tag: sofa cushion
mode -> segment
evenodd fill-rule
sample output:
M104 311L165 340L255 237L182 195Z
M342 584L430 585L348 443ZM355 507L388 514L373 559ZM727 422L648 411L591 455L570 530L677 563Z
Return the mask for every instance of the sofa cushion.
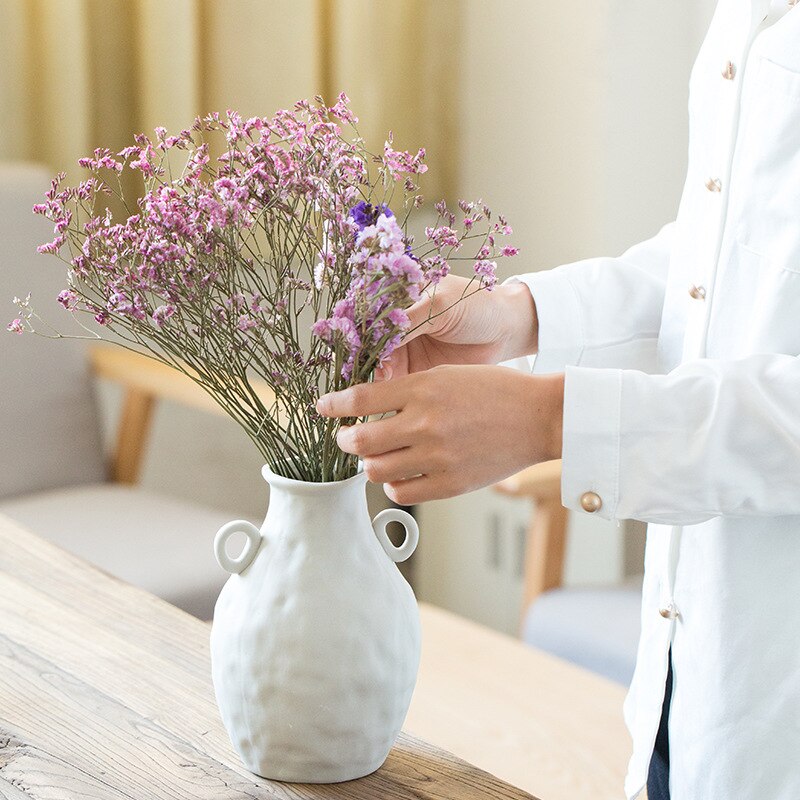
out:
M66 340L54 341L33 335L14 335L5 330L6 324L18 314L11 300L31 293L33 306L50 323L76 334L83 333L54 299L65 284L66 267L53 256L40 255L35 251L38 245L53 238L52 224L31 212L32 205L41 201L49 183L48 171L32 165L0 164L0 387L0 448L0 498L63 486L102 481L105 474L99 419L82 341Z
M228 514L133 487L110 484L101 484L39 493L0 502L0 511L34 532L119 578L149 591L202 619L210 619L217 596L228 574L219 567L213 554L213 540L217 529L232 518Z
M560 588L545 592L532 603L526 615L523 626L523 640L527 643L577 664L625 685L629 685L634 669L640 632L641 576L621 586L586 588Z

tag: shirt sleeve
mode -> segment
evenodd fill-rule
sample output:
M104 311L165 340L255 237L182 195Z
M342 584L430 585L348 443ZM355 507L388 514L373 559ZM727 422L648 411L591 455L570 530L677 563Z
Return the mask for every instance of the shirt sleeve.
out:
M593 491L603 503L594 513L608 519L634 519L671 525L697 524L716 516L734 517L800 515L800 358L789 355L756 355L733 361L705 359L685 363L666 375L653 375L634 370L570 367L566 368L563 448L562 499L566 507L581 511L584 494Z
M538 318L539 352L528 358L527 368L536 373L562 372L567 365L636 368L649 372L656 371L656 348L662 314L674 223L669 223L654 237L633 247L618 258L596 258L565 265L549 270L513 276L503 283L522 282L528 286L536 304Z

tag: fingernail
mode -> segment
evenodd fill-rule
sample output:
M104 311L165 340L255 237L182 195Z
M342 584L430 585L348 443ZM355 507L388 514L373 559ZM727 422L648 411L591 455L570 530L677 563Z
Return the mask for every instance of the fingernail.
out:
M325 415L326 413L326 408L328 401L328 394L320 396L316 402L315 406L318 413Z

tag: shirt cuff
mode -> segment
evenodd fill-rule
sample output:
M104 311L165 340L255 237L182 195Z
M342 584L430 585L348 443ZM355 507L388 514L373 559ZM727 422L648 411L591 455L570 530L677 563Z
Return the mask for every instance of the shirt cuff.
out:
M562 454L562 503L568 509L609 519L615 519L619 498L620 428L622 370L569 367L565 368L565 383Z
M524 283L529 289L535 302L538 320L538 354L531 358L531 371L540 374L546 373L563 372L566 366L579 363L584 347L584 342L578 297L569 277L562 270L554 269L514 276L504 281L503 285L510 283Z

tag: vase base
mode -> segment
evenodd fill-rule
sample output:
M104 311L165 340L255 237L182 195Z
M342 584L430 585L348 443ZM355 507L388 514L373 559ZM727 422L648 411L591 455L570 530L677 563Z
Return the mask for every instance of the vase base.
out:
M267 768L262 768L258 765L244 764L248 769L256 775L265 779L285 783L310 784L328 784L341 783L366 777L379 769L385 762L388 756L384 756L377 762L365 767L344 767L340 766L324 768L294 767L281 769Z

